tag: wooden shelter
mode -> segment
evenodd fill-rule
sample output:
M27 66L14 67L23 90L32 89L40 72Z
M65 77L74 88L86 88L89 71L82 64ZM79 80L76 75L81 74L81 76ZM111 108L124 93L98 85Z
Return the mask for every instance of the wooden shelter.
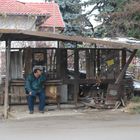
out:
M10 45L12 41L58 41L58 48L15 48L23 54L25 63L24 76L31 70L34 65L41 65L44 67L44 71L47 71L48 80L46 86L50 85L57 87L52 89L58 94L58 92L61 96L67 94L68 102L72 102L77 104L78 99L81 85L94 85L100 83L105 87L105 92L109 93L106 97L107 99L106 104L111 100L118 99L118 94L122 97L122 90L120 91L118 90L114 92L115 89L120 89L127 90L120 87L123 86L124 88L123 82L125 81L124 76L127 68L134 56L136 52L140 45L136 45L131 44L121 43L110 41L106 41L93 38L84 37L76 36L67 36L58 34L42 32L38 32L17 30L0 30L0 41L6 41L6 61L7 59L6 68L5 93L4 96L4 115L6 119L10 102L11 103L25 103L26 99L24 91L24 79L14 78L10 78L11 74L10 72L12 67L16 68L11 65L13 57L18 57L15 60L21 56L19 52L16 55L12 56L11 50L13 50ZM60 42L70 42L75 43L75 48L61 48L59 41ZM78 44L82 43L89 43L94 46L91 48L78 48ZM126 54L127 50L130 54L128 61L126 58ZM20 69L19 72L22 73Z

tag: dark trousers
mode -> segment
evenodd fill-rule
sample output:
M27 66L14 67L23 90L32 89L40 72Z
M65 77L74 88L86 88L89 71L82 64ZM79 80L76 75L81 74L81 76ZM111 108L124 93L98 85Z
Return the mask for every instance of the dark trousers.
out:
M44 90L41 90L41 91L32 95L28 95L27 99L28 101L28 107L30 111L34 111L34 102L37 95L39 98L39 111L44 111L45 105L45 94Z

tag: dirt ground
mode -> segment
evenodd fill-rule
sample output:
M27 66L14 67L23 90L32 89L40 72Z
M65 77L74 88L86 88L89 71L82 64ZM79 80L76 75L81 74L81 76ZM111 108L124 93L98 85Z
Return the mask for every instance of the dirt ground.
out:
M83 115L87 115L85 116L87 117L94 112L94 116L93 114L92 118L96 119L96 118L101 120L117 117L118 113L120 114L120 113L124 115L122 112L128 112L126 108L119 109L113 110L115 109L106 110L96 109L84 107L84 105L80 103L76 109L75 105L69 104L63 104L62 106L61 104L61 109L59 110L56 105L50 105L46 106L45 113L43 114L39 113L38 109L38 105L35 105L34 110L34 114L30 115L28 109L27 105L20 105L10 106L10 112L8 114L8 120L19 120L35 118L35 119L38 118L46 117L59 116ZM3 106L0 106L0 119L3 120Z
M102 110L90 109L86 109L82 107L76 109L72 106L63 106L63 110L57 110L55 105L48 107L49 111L44 114L39 114L37 108L33 115L28 114L26 107L20 109L15 111L13 107L11 111L14 115L14 117L8 120L0 120L0 139L5 140L13 139L16 140L21 140L30 139L37 140L41 139L62 140L94 140L112 140L110 139L116 140L125 139L130 140L134 139L135 140L140 140L140 114L131 114L125 113L122 109L116 110Z

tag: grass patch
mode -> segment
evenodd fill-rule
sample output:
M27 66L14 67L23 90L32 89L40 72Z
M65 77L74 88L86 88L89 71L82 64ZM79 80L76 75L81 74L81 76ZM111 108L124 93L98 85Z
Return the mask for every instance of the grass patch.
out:
M131 100L131 102L136 103L140 103L140 97L138 96L134 96Z
M131 114L140 114L140 97L136 96L134 96L131 100L130 102L125 109L125 111Z
M137 114L137 113L140 114L140 105L136 105L138 106L133 106L133 108L130 108L130 113Z
M136 96L134 96L131 100L131 102L136 103L140 103L140 97Z

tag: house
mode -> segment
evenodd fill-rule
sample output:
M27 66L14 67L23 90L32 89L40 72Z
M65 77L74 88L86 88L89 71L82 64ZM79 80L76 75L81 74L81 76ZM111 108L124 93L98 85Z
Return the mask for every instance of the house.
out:
M0 28L3 29L14 29L23 30L38 31L57 32L61 32L64 28L65 27L63 19L59 9L59 5L58 4L53 2L39 3L25 3L15 0L0 0ZM29 46L33 47L40 46L57 46L57 43L55 42L27 42L24 41L20 42L14 42L12 43L12 47L14 48L18 47L19 48L25 46L23 47ZM5 57L2 57L4 52L0 51L0 74L4 74L4 70L2 68L5 64ZM1 48L6 44L1 43L0 44L0 48Z
M45 3L26 3L25 5L29 6L33 8L38 8L43 10L44 12L47 8L48 13L50 13L50 17L46 20L39 26L39 30L44 31L44 30L47 31L53 31L55 30L57 32L63 30L65 26L64 23L64 22L59 9L59 5L57 3L51 2L47 2Z
M61 15L58 4L53 2L41 3L24 3L19 1L13 0L0 0L0 28L3 29L13 29L32 30L36 30L44 28L45 29L46 28L50 29L48 30L47 31L51 30L51 28L56 28L58 32L58 30L62 30L64 27L64 22Z

